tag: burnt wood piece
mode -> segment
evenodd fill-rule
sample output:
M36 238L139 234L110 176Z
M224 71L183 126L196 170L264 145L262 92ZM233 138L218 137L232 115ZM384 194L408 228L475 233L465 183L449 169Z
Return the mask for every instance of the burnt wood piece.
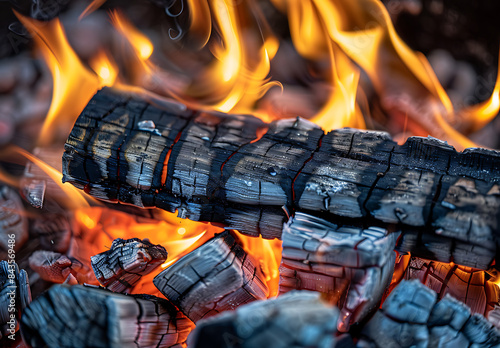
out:
M194 328L194 324L181 313L167 300L147 295L128 295L114 293L105 289L76 285L55 285L46 292L35 299L25 311L22 318L21 332L25 341L33 347L69 347L73 348L90 347L182 347L190 331Z
M275 348L300 347L335 347L337 342L335 325L338 315L338 310L322 300L319 293L307 291L292 291L277 298L264 301L257 301L240 307L233 311L223 313L217 316L200 321L188 340L189 347L198 348L250 348L271 347Z
M227 231L217 235L198 248L183 257L155 277L153 282L163 295L167 298L189 318L195 323L200 319L228 310L232 310L243 304L256 300L266 299L269 293L264 276L255 260L243 250L237 239L228 231Z
M339 331L347 332L352 324L359 322L379 306L382 297L392 278L396 254L393 250L396 244L399 233L390 233L379 227L370 227L366 229L344 226L338 226L316 217L302 213L296 213L283 228L283 249L280 270L280 293L286 292L292 289L300 289L317 291L325 293L331 296L333 301L341 310L337 325Z
M0 339L5 336L13 336L18 329L18 322L22 313L26 307L31 301L31 295L28 278L27 274L25 270L20 270L15 262L0 261Z
M378 225L397 224L404 233L398 247L412 251L413 255L443 261L443 254L455 258L467 253L477 255L476 268L488 266L496 255L500 225L500 153L483 149L467 149L461 153L438 139L413 137L401 146L391 140L387 133L342 129L325 133L315 125L302 119L277 121L268 125L254 117L192 110L177 103L145 98L103 89L96 94L79 117L66 143L63 158L63 179L99 199L132 204L142 207L158 207L192 220L216 222L249 235L270 238L281 237L282 224L286 219L285 206L290 212L303 211L321 215L331 221L340 217L352 224Z
M91 257L91 262L94 273L100 284L110 290L116 292L122 292L129 291L141 278L141 277L150 273L162 264L167 258L168 254L164 247L160 245L154 245L148 241L135 238L126 240L119 238L113 241L110 250L104 252Z
M467 306L448 295L438 302L436 293L416 280L402 281L387 298L382 307L368 322L363 328L362 333L363 339L358 343L360 347L427 347L431 348L438 347L498 347L500 343L500 332L480 314L472 314Z
M448 294L467 305L473 313L478 313L488 318L488 313L500 304L500 290L497 284L493 282L485 271L462 266L451 263L443 263L416 258L412 257L404 276L405 279L418 279L425 285L436 292L439 299Z
M0 260L8 260L8 250L12 247L14 251L18 251L27 240L28 238L28 223L25 209L19 196L12 188L4 185L0 185Z
M62 213L45 213L39 214L31 221L30 228L30 234L31 238L37 240L40 246L40 249L52 251L60 253L66 253L69 248L71 239L73 234L69 215Z
M81 282L87 281L86 275L89 271L88 267L75 258L55 252L43 250L36 250L29 258L29 264L30 268L39 274L42 279L48 281L56 283L62 283L67 280L68 276L72 275Z
M56 201L60 204L65 204L71 199L54 179L49 176L45 171L32 161L28 160L22 177L20 183L25 198L34 208L43 208L45 202ZM62 151L60 147L38 147L33 150L33 155L46 164L60 172L61 170L61 159ZM52 207L46 207L49 211Z

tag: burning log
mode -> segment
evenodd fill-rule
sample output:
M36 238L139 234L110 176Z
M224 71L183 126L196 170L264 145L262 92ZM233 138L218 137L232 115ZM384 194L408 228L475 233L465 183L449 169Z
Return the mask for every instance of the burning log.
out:
M473 313L478 313L486 316L500 302L500 290L496 284L488 280L488 275L484 271L461 266L453 263L442 263L415 258L411 258L410 262L405 274L405 279L418 279L425 285L436 292L439 299L448 294L467 305Z
M51 251L41 250L36 250L29 258L29 267L39 274L42 279L48 281L56 283L64 283L70 275L82 283L87 281L88 267L75 258Z
M155 277L154 284L160 291L167 298L189 318L195 323L200 319L228 310L232 310L241 305L255 300L266 299L268 295L268 289L263 275L253 258L244 251L239 242L230 232L226 232L217 235L198 248L181 258L174 264Z
M470 309L462 303L447 295L439 301L435 292L425 286L418 281L412 281L404 281L394 289L382 306L363 328L362 333L363 339L359 346L386 347L469 347L473 346L482 347L491 347L500 345L500 332L480 314L471 314Z
M264 301L259 301L240 307L234 311L223 313L215 317L200 321L193 333L189 338L189 346L196 348L236 347L241 348L277 347L334 347L337 340L335 336L336 331L335 326L339 311L334 307L321 300L320 294L307 291L293 291L275 299Z
M14 190L7 186L0 185L0 260L8 260L8 250L11 249L15 251L19 250L28 238L28 224L24 207L18 194Z
M0 261L0 339L4 336L9 336L9 338L14 339L15 332L18 330L18 322L22 312L31 301L31 294L27 274L25 270L20 270L15 262Z
M139 281L141 277L150 273L162 264L167 258L167 252L165 248L159 245L154 245L148 241L136 238L125 240L118 238L113 241L110 250L91 257L91 263L96 277L100 284L110 290L116 292L123 292L129 290Z
M398 145L385 133L344 129L325 133L315 125L302 119L274 122L268 125L251 116L225 115L192 110L176 103L135 97L103 89L95 95L78 119L66 143L63 158L63 180L71 183L99 199L133 204L142 207L157 207L171 212L178 211L180 217L220 223L249 235L270 238L281 237L282 222L287 218L283 206L292 211L315 212L332 220L340 217L358 225L372 220L374 225L399 224L403 233L398 249L411 251L412 255L440 261L451 261L477 268L488 268L495 256L498 243L500 195L500 154L484 149L468 149L460 154L445 143L435 139L411 138L403 145ZM267 133L260 135L267 127Z
M194 326L192 322L176 309L169 301L152 296L144 295L127 295L114 293L104 289L82 286L55 285L32 302L23 315L21 329L25 341L33 347L110 347L180 347L183 343Z
M331 295L335 304L342 310L338 320L338 331L348 331L351 325L362 320L369 313L378 307L385 290L391 281L394 268L395 256L394 250L399 233L389 233L384 229L373 227L366 229L335 225L319 218L302 213L297 213L285 226L283 230L283 251L280 272L280 292L285 292L291 289L301 289L319 291Z

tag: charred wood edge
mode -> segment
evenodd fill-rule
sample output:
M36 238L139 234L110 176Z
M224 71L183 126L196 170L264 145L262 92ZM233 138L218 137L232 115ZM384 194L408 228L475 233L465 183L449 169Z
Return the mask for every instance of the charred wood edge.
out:
M18 321L27 305L31 302L31 295L28 278L27 274L25 270L20 270L15 262L10 263L4 260L0 262L0 339L3 336L9 336L14 333L12 330L17 331L18 327Z
M75 278L82 279L88 272L90 269L76 258L59 253L46 250L35 250L29 258L29 265L32 270L38 273L43 280L55 283L64 283L70 275L74 276Z
M439 299L443 298L446 294L450 294L462 302L469 306L472 312L481 314L490 319L489 314L494 309L499 306L500 298L500 290L497 284L494 283L488 274L484 271L461 266L451 263L441 263L412 257L404 274L404 279L418 279L425 285L436 292Z
M111 291L118 292L123 292L130 289L140 280L142 276L149 274L162 264L167 258L168 254L164 247L160 245L154 245L148 241L135 238L125 240L118 238L113 241L110 249L104 252L91 257L91 264L95 275L100 284Z
M188 340L189 347L200 348L214 348L223 347L232 348L253 347L257 348L264 347L334 347L338 310L334 307L321 300L320 294L304 290L300 291L294 290L275 299L263 301L258 301L239 307L234 311L222 313L214 317L200 321Z
M155 277L153 282L160 292L174 304L189 318L195 322L202 318L210 316L226 310L232 310L243 304L256 300L267 298L269 293L265 279L257 264L250 255L246 254L236 237L229 230L217 235L198 248L181 258L174 264L166 269Z
M392 346L407 347L413 346L432 347L472 347L491 347L500 345L500 333L486 318L479 314L472 314L467 306L448 295L439 301L435 292L425 286L417 280L411 281L402 281L387 298L382 307L363 328L361 334L364 343L363 347L370 346L367 342L371 343L375 347L388 347Z
M282 236L283 242L283 248L280 272L280 292L284 293L292 289L300 289L317 291L325 293L332 297L331 301L341 310L338 325L339 330L345 332L353 324L362 320L379 306L383 294L390 283L394 269L395 257L394 249L399 233L389 233L380 227L371 227L364 229L345 226L341 227L314 216L298 212L284 227Z
M403 145L396 144L386 133L341 129L326 134L315 125L302 119L277 121L267 125L254 117L192 110L181 105L118 92L105 88L96 94L79 117L66 143L63 158L63 181L68 182L100 199L131 204L141 207L157 207L196 221L216 222L249 235L270 238L280 237L285 214L281 207L286 206L290 212L303 211L334 221L345 220L349 225L395 227L404 234L397 245L400 250L416 251L416 256L445 261L428 246L438 243L449 245L445 254L467 253L486 254L493 260L497 249L500 221L500 153L483 149L467 149L460 153L447 144L436 139L412 137ZM484 259L477 262L476 268L484 268ZM267 132L259 139L258 132L267 127Z
M26 217L25 210L20 197L11 187L0 184L0 254L0 260L7 260L8 255L10 235L14 235L13 247L17 252L28 239L28 222Z
M384 304L366 324L357 331L339 335L335 328L335 323L339 314L337 309L320 300L320 294L302 290L294 290L273 300L259 301L240 307L234 311L225 313L200 321L188 340L190 347L199 348L211 347L216 348L259 348L263 346L302 347L320 346L325 347L442 347L447 346L464 347L468 346L489 347L500 345L500 332L482 316L478 314L471 314L468 307L449 296L437 301L435 293L417 281L402 281L389 296Z
M34 347L117 347L169 347L183 343L195 325L181 313L167 300L148 295L128 295L114 293L105 289L76 285L72 286L64 285L55 285L34 300L26 309L22 318L21 329L25 342Z

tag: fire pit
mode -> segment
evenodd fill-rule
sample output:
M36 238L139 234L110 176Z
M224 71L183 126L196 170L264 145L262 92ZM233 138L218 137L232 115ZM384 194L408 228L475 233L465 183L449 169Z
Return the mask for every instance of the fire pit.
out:
M5 59L0 60L0 126L1 142L0 185L0 341L5 347L431 347L466 346L491 347L500 345L500 294L498 268L500 221L500 154L497 149L500 78L496 78L498 37L486 31L472 40L463 25L477 22L475 6L429 1L156 0L126 3L46 0L27 4L13 2L8 5ZM422 28L420 36L406 27L406 22L442 24L443 33ZM461 51L442 40L468 40ZM490 12L500 9L496 3L486 1ZM479 28L489 28L487 14Z

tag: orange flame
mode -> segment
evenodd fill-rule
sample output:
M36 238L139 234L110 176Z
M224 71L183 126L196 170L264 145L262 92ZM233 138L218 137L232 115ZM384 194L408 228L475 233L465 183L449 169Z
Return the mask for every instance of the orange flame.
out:
M493 118L497 116L500 110L500 57L498 66L496 82L495 85L494 90L490 98L483 102L465 109L459 114L462 116L468 121L472 123L472 127L471 131L479 130L481 128L491 121Z
M317 117L323 124L328 117L333 118L340 116L340 120L330 121L333 127L344 125L352 126L360 119L360 115L350 118L344 115L352 115L356 107L352 107L356 91L353 81L357 81L356 68L344 63L343 68L338 69L344 53L366 72L382 101L388 107L404 95L408 95L414 106L398 105L407 109L416 122L422 124L432 135L443 138L459 149L476 145L459 133L450 125L455 119L457 115L447 94L437 79L426 58L420 53L412 51L397 34L386 9L380 1L372 0L354 0L350 1L328 0L306 0L302 1L282 0L272 0L276 7L287 12L294 45L302 56L316 60L329 54L332 64L333 77L331 82L334 90L327 104ZM468 112L479 127L496 115L500 106L500 78L494 92L489 100ZM327 36L333 40L333 45L329 43ZM339 71L344 71L344 78L340 75Z
M118 69L116 63L101 49L96 56L90 61L90 65L99 77L101 82L100 85L103 86L113 86L118 76Z
M217 43L213 42L211 49L216 59L208 68L196 77L192 85L186 92L190 97L207 104L219 111L248 112L252 111L255 103L271 86L280 84L273 82L269 83L267 78L270 68L270 61L278 49L278 41L265 30L264 25L257 16L251 16L256 10L253 1L243 2L236 4L230 0L209 0L211 17L205 12L204 21L212 19L219 29L221 42Z
M135 28L133 24L131 23L121 14L115 10L110 13L110 17L115 28L126 38L133 48L139 58L144 62L149 59L153 52L153 44L145 35Z
M36 46L41 52L53 76L53 93L51 105L42 128L39 143L43 145L49 143L62 126L64 133L68 133L73 121L83 109L100 86L99 78L83 65L69 44L59 19L55 19L50 22L40 22L23 16L16 12L16 15L24 26L32 33Z
M279 287L279 266L281 261L282 249L282 242L276 239L272 240L267 240L260 237L251 237L243 235L236 231L236 233L241 241L242 241L244 250L251 255L254 259L258 261L260 268L266 279L269 290L269 297L273 297L278 295Z
M78 19L81 20L85 17L87 16L98 9L98 8L102 6L106 0L93 0L85 9L80 15Z

